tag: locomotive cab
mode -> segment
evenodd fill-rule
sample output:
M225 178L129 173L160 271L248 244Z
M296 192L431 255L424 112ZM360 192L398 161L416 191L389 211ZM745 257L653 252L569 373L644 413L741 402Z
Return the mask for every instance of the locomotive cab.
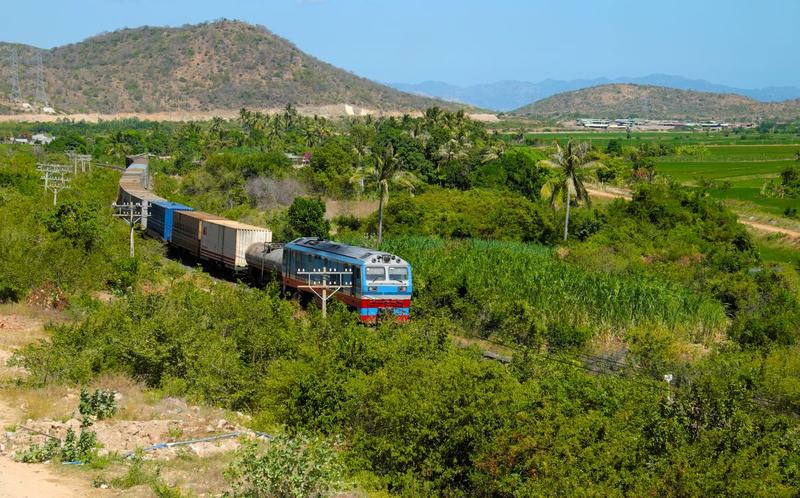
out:
M323 276L312 273L318 271L327 271L331 273L327 281L334 284L343 284L334 296L358 311L361 320L365 322L375 322L381 314L390 314L400 321L408 321L412 289L412 278L411 265L398 256L368 248L354 246L316 238L302 237L285 245L282 257L282 277L285 285L300 290L316 283Z

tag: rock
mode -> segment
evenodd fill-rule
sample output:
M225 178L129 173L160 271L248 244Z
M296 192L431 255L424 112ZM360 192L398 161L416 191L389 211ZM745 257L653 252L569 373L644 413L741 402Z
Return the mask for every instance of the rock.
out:
M228 422L224 419L220 419L217 423L217 429L221 429L225 428L228 424Z

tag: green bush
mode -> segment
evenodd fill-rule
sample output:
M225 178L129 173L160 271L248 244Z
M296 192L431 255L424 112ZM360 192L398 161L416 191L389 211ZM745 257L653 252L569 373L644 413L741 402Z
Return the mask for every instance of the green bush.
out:
M343 470L336 452L330 443L322 439L302 434L296 434L291 436L281 435L274 437L266 445L261 445L254 441L244 441L228 471L228 476L233 482L235 495L247 497L274 497L297 498L330 496L342 487Z
M15 455L15 460L24 463L42 463L53 459L58 453L60 449L60 441L53 438L48 438L45 444L41 446L35 443L30 445L27 449L17 451Z
M85 417L93 417L97 420L101 420L112 417L117 412L116 393L112 391L97 389L91 394L86 388L82 388L80 392L79 401L79 413Z

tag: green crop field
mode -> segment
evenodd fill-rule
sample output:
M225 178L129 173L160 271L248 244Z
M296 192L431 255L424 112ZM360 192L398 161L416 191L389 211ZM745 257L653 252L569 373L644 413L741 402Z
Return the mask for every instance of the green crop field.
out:
M702 178L730 184L726 188L722 186L710 190L711 195L718 198L742 201L753 204L760 210L773 214L780 214L788 207L798 205L797 199L783 199L763 197L759 192L766 181L778 178L780 171L789 166L796 164L795 155L800 149L798 145L737 145L733 146L706 146L698 156L668 156L657 159L657 167L659 172L685 184L695 184Z
M623 145L637 145L645 142L659 142L675 145L765 145L800 144L800 135L788 133L781 133L759 134L753 131L742 134L719 132L708 133L700 132L632 132L629 139L626 132L584 131L571 132L563 131L561 132L526 133L525 137L527 141L537 140L543 146L551 144L555 140L564 142L571 138L577 140L590 142L596 147L604 148L611 139L616 140Z

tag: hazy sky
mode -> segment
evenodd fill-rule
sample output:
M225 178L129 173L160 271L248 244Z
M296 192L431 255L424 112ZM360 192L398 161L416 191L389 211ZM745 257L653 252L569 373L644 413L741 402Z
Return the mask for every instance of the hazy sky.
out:
M666 73L747 88L774 85L800 86L800 0L569 0L551 1L495 0L491 1L451 0L83 0L0 0L0 40L50 47L79 41L100 32L144 25L178 25L222 18L233 18L265 26L312 55L363 76L385 82L413 82L439 80L459 84L490 82L505 79L528 80L631 76Z

